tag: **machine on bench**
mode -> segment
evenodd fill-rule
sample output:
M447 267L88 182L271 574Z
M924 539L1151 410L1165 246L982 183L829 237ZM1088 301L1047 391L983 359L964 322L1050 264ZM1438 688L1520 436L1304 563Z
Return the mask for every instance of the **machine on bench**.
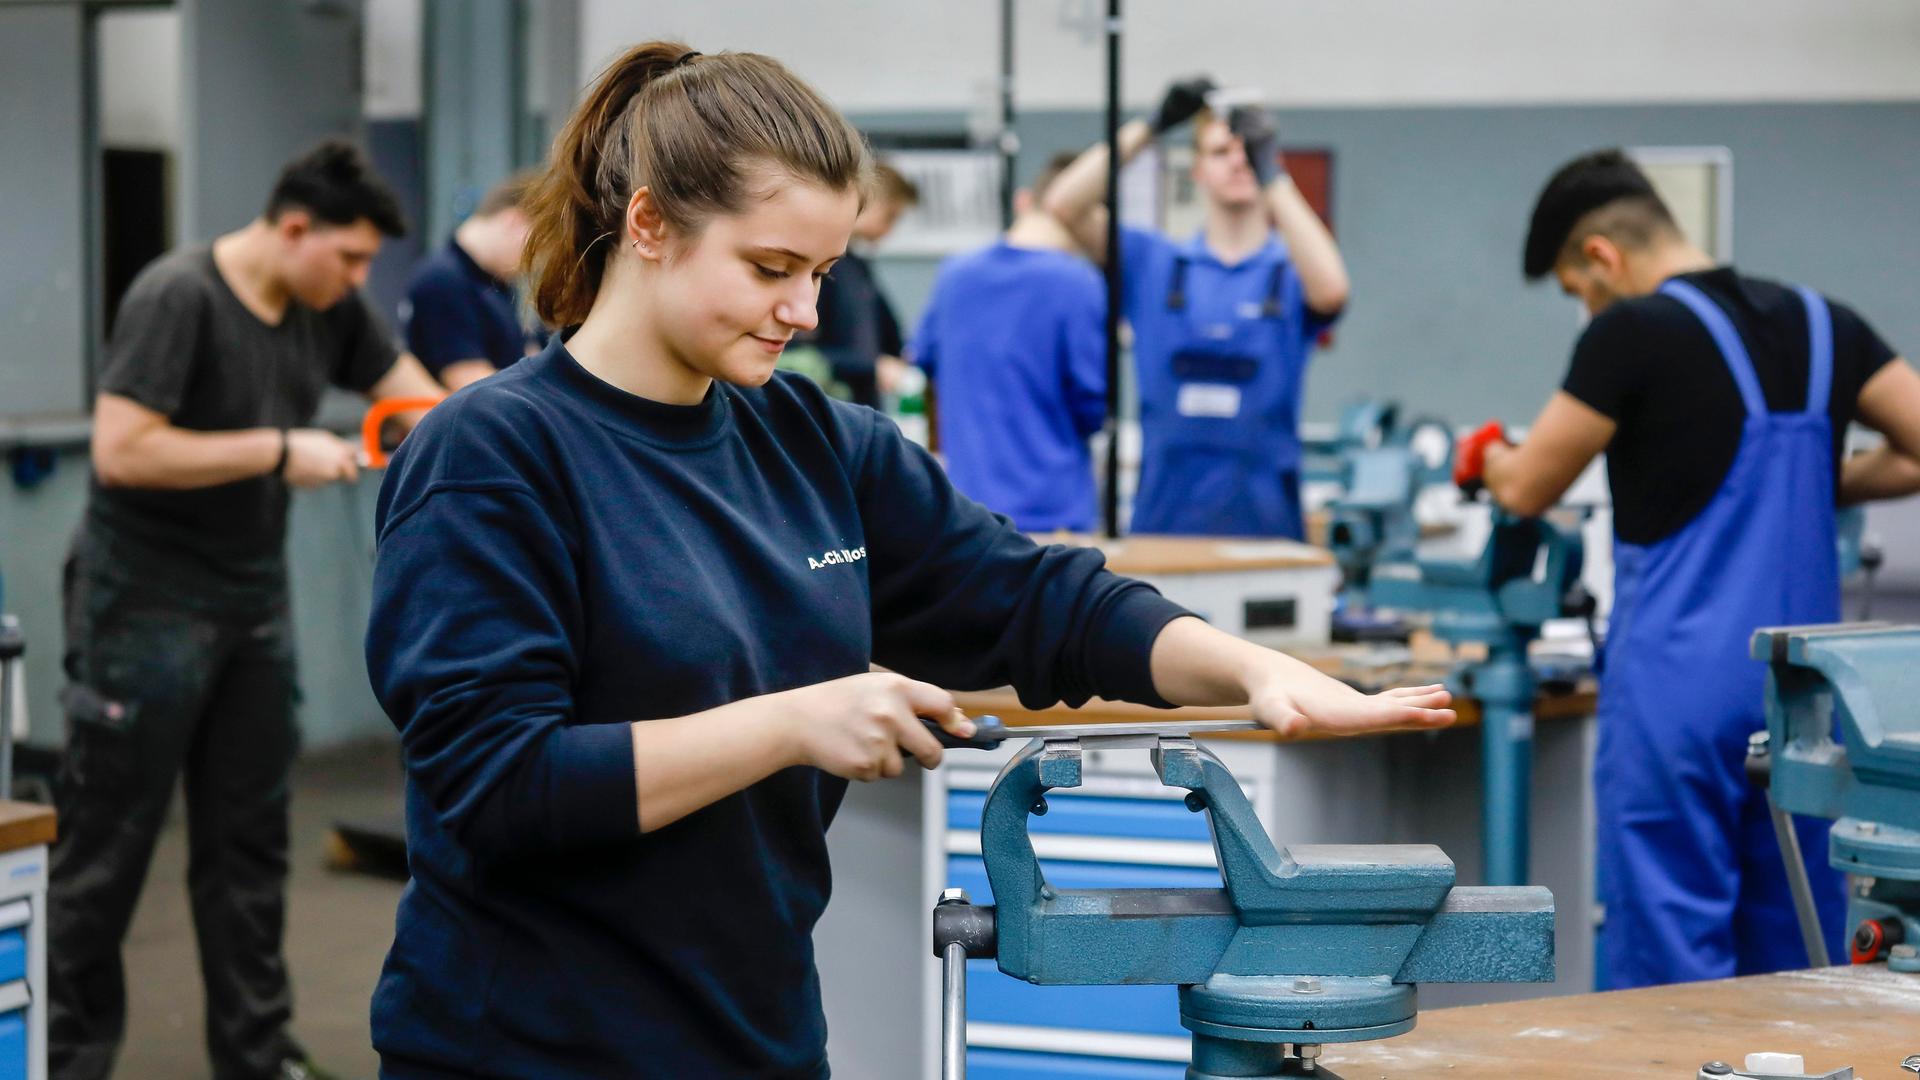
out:
M1335 641L1407 640L1408 629L1403 621L1377 613L1368 588L1375 565L1412 560L1423 533L1415 511L1422 493L1430 487L1450 481L1452 435L1443 421L1420 419L1404 427L1396 427L1390 410L1376 440L1342 440L1336 478L1342 491L1327 503L1328 517L1326 543L1343 575L1332 632Z
M1455 645L1484 645L1485 658L1456 663L1447 682L1456 695L1477 698L1482 710L1483 835L1484 879L1491 884L1518 885L1528 877L1529 795L1537 679L1528 652L1546 622L1561 617L1592 615L1592 599L1580 584L1584 547L1577 528L1564 528L1545 518L1519 518L1496 509L1486 545L1472 558L1414 558L1375 566L1369 590L1371 601L1383 609L1431 614L1430 630L1435 637Z
M1341 585L1331 631L1334 641L1405 641L1410 630L1403 621L1371 611L1367 588L1374 564L1411 559L1422 532L1414 512L1423 490L1449 481L1453 440L1450 428L1439 419L1424 417L1402 423L1397 403L1368 399L1346 406L1331 434L1306 441L1307 463L1303 476L1309 483L1339 489L1325 504L1326 520L1325 544L1341 570Z
M965 1077L966 959L993 958L1006 974L1037 985L1178 984L1181 1024L1193 1033L1189 1080L1254 1080L1301 1075L1333 1077L1318 1061L1322 1045L1386 1038L1408 1031L1416 1024L1416 985L1423 982L1545 982L1554 979L1554 898L1542 887L1458 887L1451 860L1429 845L1273 845L1241 788L1217 757L1177 726L1105 734L1097 724L1035 737L999 774L985 800L981 828L982 855L995 904L975 904L959 889L948 889L933 912L934 950L944 961L943 1077ZM1188 810L1207 813L1223 888L1059 889L1049 883L1028 832L1028 816L1046 813L1048 790L1080 786L1083 750L1146 749L1162 784L1185 790Z

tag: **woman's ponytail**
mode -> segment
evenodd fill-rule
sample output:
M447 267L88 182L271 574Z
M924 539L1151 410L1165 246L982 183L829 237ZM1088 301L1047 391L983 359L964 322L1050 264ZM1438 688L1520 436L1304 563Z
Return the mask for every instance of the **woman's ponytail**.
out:
M526 208L531 223L522 263L534 283L533 302L538 315L550 326L569 327L583 322L603 277L608 251L618 246L626 204L632 188L626 175L631 157L628 146L629 114L643 91L691 49L674 42L652 42L629 49L600 75L557 136L546 171L535 186Z

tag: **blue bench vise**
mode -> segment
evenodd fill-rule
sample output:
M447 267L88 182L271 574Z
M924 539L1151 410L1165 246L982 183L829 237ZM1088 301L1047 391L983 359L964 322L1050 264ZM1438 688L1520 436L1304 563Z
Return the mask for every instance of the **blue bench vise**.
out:
M1452 861L1432 845L1296 845L1276 849L1237 782L1214 754L1183 734L1034 739L1000 772L986 798L981 825L983 860L997 905L973 905L961 890L949 889L933 912L935 953L945 960L943 1077L955 1080L965 1076L965 960L993 958L1004 973L1037 985L1178 984L1181 1024L1194 1034L1188 1080L1255 1080L1287 1076L1335 1076L1317 1063L1324 1044L1388 1038L1414 1028L1419 982L1545 982L1554 979L1554 899L1545 887L1458 887ZM1028 833L1029 816L1045 813L1047 792L1081 785L1083 744L1089 749L1147 748L1162 784L1185 790L1188 810L1207 813L1223 887L1071 890L1049 885Z
M1362 398L1343 407L1332 431L1321 436L1305 435L1302 440L1304 453L1303 479L1310 483L1326 483L1340 481L1345 467L1344 460L1350 451L1387 444L1399 428L1397 403L1373 398Z
M1486 646L1486 658L1456 664L1447 682L1454 694L1477 699L1482 709L1483 853L1486 882L1494 884L1520 884L1528 877L1530 816L1529 800L1536 678L1528 659L1529 647L1547 621L1564 616L1591 615L1593 600L1579 584L1585 550L1579 532L1540 518L1520 518L1495 508L1490 536L1478 554L1469 558L1420 558L1376 566L1369 589L1370 600L1379 608L1430 613L1432 634L1454 645L1477 643Z
M1414 440L1417 430L1383 445L1354 447L1342 453L1341 494L1329 501L1326 543L1343 575L1333 630L1335 640L1406 640L1407 629L1396 621L1375 616L1369 588L1375 565L1413 560L1422 532L1414 510L1423 491L1449 479L1451 464L1450 434L1438 421L1421 422L1438 436L1444 449L1436 465Z
M1920 974L1920 770L1920 627L1871 623L1758 630L1752 641L1752 656L1769 664L1766 685L1766 731L1755 735L1749 747L1749 773L1767 786L1810 956L1825 956L1793 830L1781 827L1787 812L1836 819L1829 834L1831 866L1854 876L1848 914L1854 963L1886 961L1893 970Z

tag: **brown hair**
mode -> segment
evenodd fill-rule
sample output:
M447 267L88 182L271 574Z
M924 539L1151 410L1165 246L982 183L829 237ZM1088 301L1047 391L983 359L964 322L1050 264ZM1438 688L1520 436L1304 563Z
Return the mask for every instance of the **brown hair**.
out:
M1078 154L1072 151L1062 151L1052 156L1046 163L1028 186L1031 198L1037 206L1044 198L1047 191L1063 172L1077 160Z
M537 313L547 324L566 328L583 322L601 285L610 254L618 248L630 195L645 184L664 221L673 229L693 236L709 216L738 212L752 196L758 167L769 166L833 190L867 191L871 162L863 139L836 110L777 61L759 54L731 52L705 56L680 43L655 41L632 47L601 73L556 138L549 163L526 206L532 222L523 264L533 280L532 298Z
M1655 195L1622 197L1594 209L1581 216L1570 229L1551 266L1585 262L1581 252L1586 239L1595 235L1604 236L1622 249L1640 251L1652 246L1656 240L1680 235L1680 229L1665 204Z
M495 184L481 199L471 214L475 217L488 217L510 209L527 209L534 187L541 179L541 172L536 169L526 169L515 173Z
M1191 123L1191 143L1196 156L1202 149L1202 139L1209 126L1216 122L1225 123L1227 117L1208 106L1203 106L1193 117Z
M895 167L885 161L876 161L873 166L870 194L902 207L916 206L920 198L919 188Z

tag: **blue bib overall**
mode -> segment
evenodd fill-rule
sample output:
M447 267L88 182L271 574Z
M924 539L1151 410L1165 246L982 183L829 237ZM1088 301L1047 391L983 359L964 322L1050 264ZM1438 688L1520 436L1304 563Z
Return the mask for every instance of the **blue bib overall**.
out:
M1274 241L1233 267L1220 263L1198 235L1185 245L1163 244L1127 270L1144 280L1128 313L1134 330L1142 429L1142 470L1131 522L1132 532L1303 538L1304 525L1299 492L1300 447L1298 416L1304 374L1315 339L1328 321L1312 316L1305 304L1303 287L1281 244Z
M1830 314L1822 297L1801 288L1810 331L1809 383L1803 412L1771 413L1748 353L1727 315L1690 283L1670 279L1660 292L1685 304L1709 330L1739 390L1747 414L1734 463L1706 509L1676 533L1649 546L1615 542L1615 596L1601 682L1595 786L1598 816L1598 873L1605 918L1600 940L1601 989L1622 988L1775 971L1808 963L1764 794L1742 772L1749 735L1763 727L1764 666L1748 656L1750 637L1758 627L1833 622L1839 617L1831 429L1828 410L1833 358ZM1827 863L1827 822L1804 819L1796 823L1832 955L1843 955L1844 881Z

